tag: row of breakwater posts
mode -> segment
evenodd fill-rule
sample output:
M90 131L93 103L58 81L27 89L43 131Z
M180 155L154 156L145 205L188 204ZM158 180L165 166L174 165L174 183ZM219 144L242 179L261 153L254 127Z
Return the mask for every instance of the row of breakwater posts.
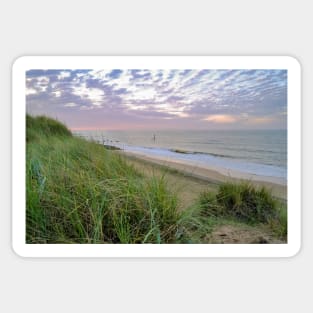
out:
M112 150L124 150L124 144L121 144L119 140L114 140L105 138L103 135L99 136L89 135L78 133L79 134L75 134L75 136L92 142L103 145L106 148Z
M79 133L78 133L74 135L76 136L93 142L94 142L102 144L103 146L118 150L123 149L121 150L125 150L125 144L122 144L119 140L115 140L109 139L104 137L103 134L99 135L90 135ZM151 140L154 143L156 143L156 134L153 134Z

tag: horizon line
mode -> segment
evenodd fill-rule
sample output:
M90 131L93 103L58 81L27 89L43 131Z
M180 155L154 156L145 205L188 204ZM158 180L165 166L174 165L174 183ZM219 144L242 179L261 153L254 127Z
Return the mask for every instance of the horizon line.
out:
M288 131L288 128L235 128L224 128L218 129L220 128L210 129L202 129L192 128L188 129L176 128L151 129L147 128L132 128L116 129L94 128L87 128L67 127L72 131L153 131L205 131L271 131L275 130L280 131Z

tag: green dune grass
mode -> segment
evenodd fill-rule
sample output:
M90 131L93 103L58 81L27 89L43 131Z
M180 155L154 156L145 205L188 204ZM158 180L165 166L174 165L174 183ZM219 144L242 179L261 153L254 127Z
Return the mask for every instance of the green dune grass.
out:
M179 200L173 191L169 191L165 174L161 177L146 177L132 166L119 154L96 143L72 136L71 132L61 123L47 117L33 117L26 115L26 139L27 143L26 158L26 243L187 243L204 242L207 235L213 228L217 220L232 218L245 223L251 223L250 216L253 223L267 223L277 232L277 236L286 236L287 230L286 210L281 210L266 190L261 190L260 194L246 186L237 188L247 188L250 195L241 190L238 197L235 186L221 185L218 194L201 195L199 201L182 213L178 208Z
M143 242L158 243L165 243L174 242L180 216L177 210L177 198L168 192L164 179L147 179L131 167L120 156L98 144L73 137L69 131L61 124L51 119L44 117L34 118L27 115L27 158L26 163L27 179L26 183L27 203L27 243L139 243Z

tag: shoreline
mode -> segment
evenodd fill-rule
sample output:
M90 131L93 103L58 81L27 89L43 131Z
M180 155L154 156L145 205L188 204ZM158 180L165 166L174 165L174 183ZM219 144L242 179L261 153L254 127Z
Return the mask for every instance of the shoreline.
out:
M241 160L229 157L218 156L213 154L198 152L190 152L186 150L181 150L166 148L150 147L146 147L127 145L113 145L117 148L126 152L146 157L154 160L158 160L189 165L194 167L198 167L210 170L216 171L225 176L229 176L242 179L253 180L257 180L276 183L283 185L287 185L287 169L274 165L264 164Z
M265 187L271 190L274 196L287 201L287 183L285 179L276 177L262 176L240 172L238 171L215 167L204 166L203 164L191 164L186 161L176 160L175 161L160 157L146 155L123 150L119 150L118 153L124 156L128 159L137 161L138 162L143 162L151 166L155 165L172 170L177 171L185 177L198 180L209 183L217 184L228 181L238 182L243 180L250 182L256 186Z

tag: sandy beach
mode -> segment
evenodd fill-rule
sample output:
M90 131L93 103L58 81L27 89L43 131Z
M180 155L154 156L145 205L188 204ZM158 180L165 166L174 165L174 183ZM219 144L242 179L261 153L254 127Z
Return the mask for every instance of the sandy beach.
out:
M211 168L207 166L191 164L179 160L175 161L158 157L154 157L130 152L120 151L118 152L127 157L128 161L132 163L138 169L149 175L158 173L166 170L168 181L179 189L180 187L185 190L182 196L188 204L199 192L210 189L216 189L219 183L227 181L232 181L236 182L244 180L248 181L257 186L264 186L270 190L274 196L282 200L287 200L287 185L285 180L281 178L253 175L221 168ZM188 186L187 192L185 187L186 187Z

